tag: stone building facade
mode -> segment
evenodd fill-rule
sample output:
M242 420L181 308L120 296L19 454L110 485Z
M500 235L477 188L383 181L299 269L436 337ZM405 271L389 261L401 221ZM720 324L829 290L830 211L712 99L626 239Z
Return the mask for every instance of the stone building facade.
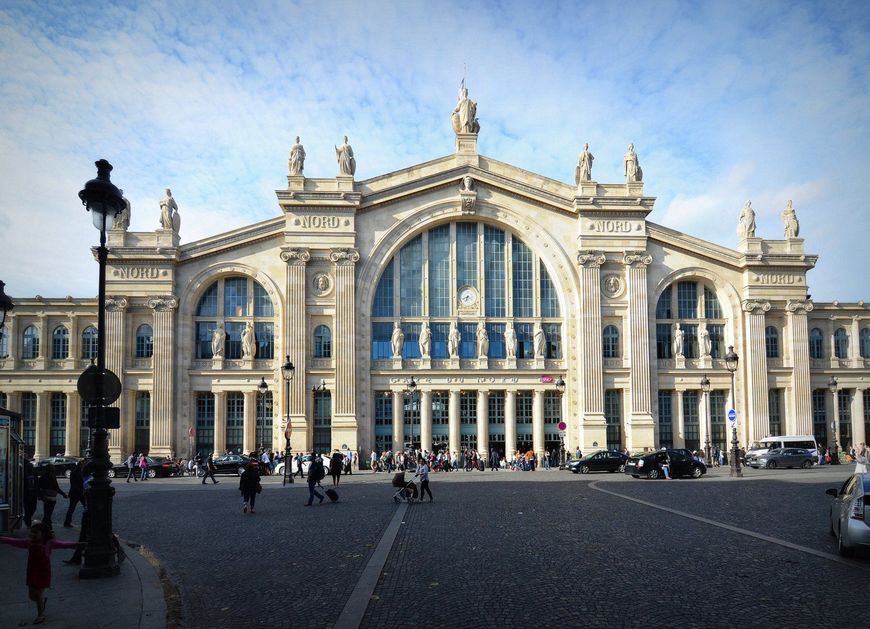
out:
M309 179L302 174L304 154L297 139L286 189L277 191L278 217L198 241L180 244L177 221L152 232L131 232L123 225L109 233L107 364L122 380L121 428L111 434L113 459L135 450L158 455L284 447L283 429L289 417L293 450L398 448L408 445L503 452L532 447L537 452L559 449L561 420L567 449L702 447L710 427L712 441L723 448L731 438L726 409L736 408L741 444L772 434L815 434L821 442L865 442L870 422L870 310L865 303L813 303L806 278L816 261L792 227L780 241L755 237L754 219L742 217L737 247L726 248L647 221L656 199L645 195L640 169L626 168L626 182L601 184L592 179L589 158L571 186L478 154L476 133L463 132L460 124L454 154L358 182L345 154L338 177ZM37 458L60 452L79 455L87 446L88 432L75 380L97 350L95 299L16 298L0 347L0 405L23 413L25 438ZM740 358L733 391L722 356L732 344ZM280 367L287 355L297 368L286 397ZM709 397L699 389L704 375L712 382ZM411 375L419 385L416 395L406 392ZM562 396L553 384L560 376L567 385ZM264 396L256 388L263 378L270 389ZM835 393L827 385L833 375L839 384Z

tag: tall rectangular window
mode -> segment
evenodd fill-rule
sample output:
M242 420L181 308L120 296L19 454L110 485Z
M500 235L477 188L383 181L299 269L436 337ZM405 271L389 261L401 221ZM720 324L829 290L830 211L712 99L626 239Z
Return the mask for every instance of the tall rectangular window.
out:
M541 317L560 317L559 301L553 284L543 261L539 261L540 283L540 291Z
M467 285L478 288L478 253L477 223L456 223L457 289Z
M403 247L400 251L400 290L401 304L400 308L401 316L422 316L422 236L417 236Z
M24 392L21 396L21 405L23 438L24 442L28 449L28 453L32 455L35 447L36 420L37 414L37 397L35 393L29 392Z
M254 285L254 317L274 317L274 311L272 301L267 291L259 284L255 282Z
M489 340L489 350L488 357L494 359L502 359L506 357L506 350L504 338L505 323L487 323L486 328Z
M331 416L332 408L330 391L317 391L314 396L314 410L313 414L314 432L313 439L314 451L318 453L327 453L331 451Z
M419 345L419 339L421 327L421 323L403 323L401 327L404 337L404 342L402 350L402 356L406 359L414 359L422 357Z
M257 346L256 355L256 359L270 359L274 358L274 323L258 322L254 324L255 330L255 338Z
M864 418L863 418L865 426L865 444L867 439L870 434L870 389L863 389L863 398Z
M149 392L140 391L136 393L135 406L135 423L134 450L138 453L145 453L149 452L150 442L150 435L151 401Z
M840 444L841 448L846 449L853 445L852 432L851 401L851 392L848 390L839 390L837 394L839 427L840 431Z
M769 419L769 432L768 436L779 436L783 434L782 429L782 418L781 389L770 389L768 393Z
M382 274L376 289L372 316L377 317L392 317L394 312L393 303L394 278L393 273L393 260L391 259Z
M0 335L0 359L8 358L9 354L9 334L3 333L5 334Z
M819 444L827 444L827 423L826 400L826 389L816 389L812 391L811 403L812 401L813 434Z
M50 404L50 450L52 454L64 454L66 443L66 431L67 413L66 394L57 392L51 393Z
M460 334L460 338L459 357L463 359L474 358L477 356L476 341L476 324L470 323L460 323L458 327Z
M429 283L429 316L449 316L451 311L450 262L450 228L448 224L431 229L428 233L428 261Z
M375 448L379 453L392 448L392 421L393 399L391 391L375 391L374 408L375 430Z
M607 448L610 450L623 450L622 437L621 390L617 389L612 390L605 390L604 395L604 412L606 423L606 430Z
M248 315L248 307L247 290L248 282L247 278L228 278L224 280L224 315L228 317L239 317Z
M200 299L196 312L196 316L204 316L213 317L218 315L218 284L214 282L207 290Z
M685 447L690 450L700 450L699 394L697 390L691 390L682 392L683 400L683 415L684 425Z
M388 322L372 322L372 360L388 359L392 356L391 339L393 324Z
M561 324L557 323L543 323L542 327L546 340L546 358L551 359L562 359L561 330Z
M205 456L213 452L214 448L215 408L215 397L213 393L207 392L202 392L197 394L196 399L196 427L195 431L196 453Z
M673 391L669 390L658 390L658 414L659 434L659 446L665 448L673 448L673 420L672 399Z
M672 326L668 323L656 323L656 343L657 359L669 359L673 357L672 350Z
M704 287L705 315L705 319L722 319L723 317L719 303L715 293L707 287Z
M656 319L672 319L672 308L671 304L672 300L672 286L668 285L663 291L657 303L656 312Z
M505 395L504 391L490 391L488 398L488 413L489 423L503 425L505 422Z
M533 395L531 391L521 391L516 393L516 444L521 453L533 448L533 430L532 425L533 403Z
M231 392L226 394L226 448L231 451L237 453L242 451L244 440L244 394L240 392Z
M212 340L213 334L217 327L217 322L214 321L196 322L196 348L195 355L197 359L209 359L213 358L212 345Z
M79 456L85 456L91 444L91 429L89 425L88 418L90 406L85 399L80 399L80 420L79 443Z
M273 391L268 391L264 394L258 394L256 401L255 437L257 446L264 448L271 446L274 421L273 416L274 416Z
M432 359L443 358L448 358L449 354L448 343L448 339L450 324L446 323L433 323L430 325L431 335L431 350L430 354Z
M547 391L544 393L543 416L544 424L558 424L562 419L562 396L556 391Z
M712 390L710 394L711 426L712 433L711 438L711 443L722 450L727 450L726 413L725 407L726 403L726 391L720 390Z
M684 334L683 352L686 359L690 359L699 358L698 337L698 324L684 324L682 327Z
M698 306L697 283L689 281L684 281L677 284L678 290L677 304L678 306L678 318L683 319L694 319L698 318Z
M472 424L476 424L477 410L477 394L474 392L462 392L460 396L460 406L459 410L460 424L470 425Z
M485 316L490 317L506 317L506 272L505 249L505 232L485 224L484 232L485 295Z
M711 357L717 359L724 357L724 325L720 324L710 324L707 327L711 343Z
M514 323L517 340L517 351L516 355L518 359L534 359L533 324L529 323Z
M433 433L435 432L434 426L441 426L445 427L444 435L446 435L446 428L449 423L449 394L445 391L433 391L432 398L432 411Z
M533 276L532 253L528 247L517 239L512 239L512 281L513 313L514 317L533 317Z
M239 322L226 322L225 327L227 338L225 355L227 359L240 359L243 357L242 336L246 324Z

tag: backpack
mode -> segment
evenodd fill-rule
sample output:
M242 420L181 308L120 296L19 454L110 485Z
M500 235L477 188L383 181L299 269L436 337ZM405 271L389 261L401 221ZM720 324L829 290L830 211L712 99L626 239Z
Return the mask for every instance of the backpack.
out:
M313 462L309 471L309 476L313 481L318 482L322 480L325 476L325 469L322 461L318 459L314 462Z

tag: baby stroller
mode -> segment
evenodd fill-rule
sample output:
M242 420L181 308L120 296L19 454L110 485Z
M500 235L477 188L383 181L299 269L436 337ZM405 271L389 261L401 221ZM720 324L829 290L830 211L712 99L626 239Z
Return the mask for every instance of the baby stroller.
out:
M413 480L405 482L405 472L398 472L392 478L392 486L398 489L393 496L393 500L397 503L404 501L406 502L410 502L416 499L418 495L418 490Z

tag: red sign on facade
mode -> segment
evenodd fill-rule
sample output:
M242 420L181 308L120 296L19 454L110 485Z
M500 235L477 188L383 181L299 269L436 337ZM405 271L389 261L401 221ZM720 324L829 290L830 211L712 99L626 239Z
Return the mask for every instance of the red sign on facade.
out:
M542 375L540 378L540 382L544 384L549 384L554 382L554 378L552 376L548 375Z

